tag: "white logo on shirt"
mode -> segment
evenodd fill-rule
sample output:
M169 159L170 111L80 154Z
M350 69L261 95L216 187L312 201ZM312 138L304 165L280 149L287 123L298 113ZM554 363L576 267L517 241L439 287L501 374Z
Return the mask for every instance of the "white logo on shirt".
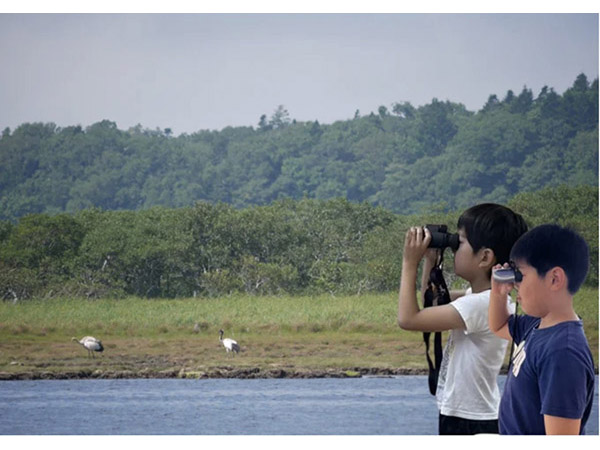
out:
M512 371L514 376L517 377L521 367L526 357L526 353L524 348L525 344L525 341L522 341L519 345L514 348L514 353L512 361Z

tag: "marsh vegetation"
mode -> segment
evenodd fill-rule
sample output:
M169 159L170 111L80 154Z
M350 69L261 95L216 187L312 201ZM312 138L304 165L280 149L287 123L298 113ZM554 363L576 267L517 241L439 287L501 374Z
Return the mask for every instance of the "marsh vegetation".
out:
M220 298L150 299L133 298L86 301L79 299L57 299L0 304L0 372L38 377L139 376L157 377L214 376L282 376L325 374L358 375L362 370L377 373L425 372L426 368L421 334L400 330L396 324L397 296L392 292L387 294L352 296L260 296L234 295ZM585 287L576 296L576 310L584 321L585 330L597 365L598 357L598 290ZM88 333L102 339L105 350L100 358L90 359L80 345L70 341L71 335L82 336ZM242 346L241 354L227 354L217 337L221 327Z

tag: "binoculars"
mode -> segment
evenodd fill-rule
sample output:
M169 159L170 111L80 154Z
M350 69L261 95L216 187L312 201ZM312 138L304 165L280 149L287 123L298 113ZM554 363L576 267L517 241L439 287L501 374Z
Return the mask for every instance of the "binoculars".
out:
M513 261L509 261L510 268L504 268L493 271L492 275L494 280L501 283L510 283L521 282L523 278L522 274Z
M425 226L430 232L431 236L431 241L428 246L430 248L438 248L443 249L448 247L455 251L459 248L459 239L458 234L452 234L447 232L447 225L432 225L430 224Z

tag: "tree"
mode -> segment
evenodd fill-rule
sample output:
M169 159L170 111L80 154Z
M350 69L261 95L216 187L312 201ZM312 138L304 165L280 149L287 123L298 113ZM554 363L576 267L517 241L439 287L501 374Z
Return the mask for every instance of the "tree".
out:
M413 119L416 113L416 109L408 102L403 102L401 103L394 103L392 109L393 113L397 115L402 118L409 119Z
M85 208L100 207L106 210L137 210L159 205L166 207L188 207L201 200L213 203L225 202L237 208L269 204L277 199L328 198L340 196L355 202L370 201L390 207L397 212L417 212L432 202L444 201L449 208L475 201L491 200L502 201L521 190L535 190L558 183L593 183L598 150L593 138L598 128L598 78L590 82L582 73L562 96L546 85L535 99L526 86L517 97L511 90L502 103L494 93L475 115L459 103L435 100L417 108L406 102L393 103L390 113L385 106L367 115L328 124L290 120L288 111L281 104L270 117L263 114L257 127L226 127L221 130L206 130L175 136L166 128L145 129L140 124L124 132L108 119L84 128L78 125L59 128L54 124L30 123L4 132L0 140L0 219L15 221L29 213L48 213L75 212ZM418 179L412 173L427 174L427 180ZM436 169L430 173L427 164Z
M589 86L589 84L587 78L585 74L581 73L577 77L574 83L573 84L572 88L574 91L585 92L586 92Z
M258 126L261 131L266 131L272 129L272 126L268 123L267 118L265 114L261 115Z
M514 92L512 90L508 90L502 102L505 105L511 105L515 98Z
M270 119L269 124L273 129L277 129L287 127L291 122L291 120L288 112L283 105L279 105L272 115Z
M500 102L495 94L489 96L487 101L483 108L482 108L481 112L486 113L496 110L500 105Z
M417 138L421 143L424 154L430 156L440 154L456 133L458 129L457 125L453 122L452 118L454 111L453 105L448 102L441 102L434 98L431 104L425 106L419 110L419 124L417 130Z
M584 74L580 74L577 78L572 87L567 90L563 95L563 100L562 104L564 109L563 114L567 122L572 128L572 137L577 131L584 130L591 130L598 127L598 85L597 81L588 88L588 83L587 78Z
M551 88L544 86L540 92L540 93L535 101L535 105L539 108L541 115L543 119L554 118L558 118L561 114L561 97Z
M512 101L509 108L512 113L525 113L529 111L533 104L533 95L531 90L524 87L521 93L516 98L514 101Z

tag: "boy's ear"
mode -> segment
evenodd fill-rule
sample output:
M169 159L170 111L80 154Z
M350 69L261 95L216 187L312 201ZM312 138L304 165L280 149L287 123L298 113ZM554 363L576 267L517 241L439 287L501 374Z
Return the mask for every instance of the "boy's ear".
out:
M489 248L482 248L480 251L480 259L479 266L482 268L491 269L496 263L496 259L495 254L493 250Z
M549 270L546 276L550 283L550 289L554 291L558 291L562 289L567 287L568 281L566 274L562 268L557 266Z

